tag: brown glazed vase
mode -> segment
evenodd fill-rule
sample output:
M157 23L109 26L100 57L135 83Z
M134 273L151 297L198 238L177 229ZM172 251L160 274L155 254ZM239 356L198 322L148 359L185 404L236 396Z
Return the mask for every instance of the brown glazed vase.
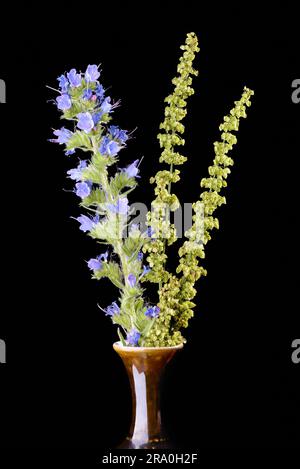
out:
M138 347L122 346L120 342L113 343L114 350L119 354L125 366L130 382L132 397L132 420L129 434L122 444L117 448L132 449L154 449L167 448L171 447L170 443L167 439L162 428L161 420L160 397L160 380L166 365L173 357L178 350L182 349L183 345L168 347Z

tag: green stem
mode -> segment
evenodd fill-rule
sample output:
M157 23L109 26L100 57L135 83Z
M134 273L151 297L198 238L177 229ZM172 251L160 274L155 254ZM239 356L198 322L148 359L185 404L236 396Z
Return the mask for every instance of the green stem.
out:
M173 169L174 171L173 163L170 163L170 168L169 170L171 175L173 175ZM168 186L168 193L170 196L171 192L171 181L169 181ZM165 238L163 242L164 246L163 249L163 253L165 253L166 249L166 240ZM158 293L160 297L160 294L162 286L162 282L159 282L159 286ZM165 261L164 264L166 263ZM169 217L169 214L168 215Z
M117 233L117 240L111 240L111 243L115 251L118 255L120 259L122 269L124 276L124 284L122 287L124 290L126 282L126 279L128 275L128 265L126 257L123 253L123 243L121 239L119 239L119 215L117 219L118 220ZM100 182L103 189L107 197L109 203L114 203L115 201L111 193L109 184L108 175L106 168L100 173ZM98 153L96 146L95 141L93 141L93 148L94 154Z
M124 275L124 282L126 285L126 279L128 276L129 275L127 258L126 257L123 252L123 243L121 240L117 240L115 244L114 245L115 252L117 253L120 259L121 264L123 273Z
M126 298L127 279L130 272L130 261L124 252L124 243L121 230L122 224L121 216L117 213L114 223L116 223L116 228L114 237L111 239L109 239L109 243L112 245L114 252L118 255L124 279L123 283L119 287L122 292L122 298ZM112 194L110 185L108 177L108 173L106 167L101 172L99 176L100 183L102 188L106 195L107 201L112 204L116 204L117 200ZM93 141L93 151L96 156L98 152L97 146L95 141ZM131 315L129 315L131 321L131 325L133 328L133 319ZM110 217L110 213L108 211L107 216Z
M168 193L170 196L171 192L171 181L169 181L168 188ZM170 166L170 170L169 170L172 176L173 174L173 163L171 163Z

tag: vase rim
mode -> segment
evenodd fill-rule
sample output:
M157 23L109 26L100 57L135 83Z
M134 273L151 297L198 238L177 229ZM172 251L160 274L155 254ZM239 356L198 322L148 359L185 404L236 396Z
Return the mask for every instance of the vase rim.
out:
M119 341L117 341L113 343L113 348L116 350L122 350L128 352L138 352L136 351L144 352L158 350L156 351L163 350L177 350L182 349L184 345L183 343L178 345L170 346L149 347L137 346L125 346Z

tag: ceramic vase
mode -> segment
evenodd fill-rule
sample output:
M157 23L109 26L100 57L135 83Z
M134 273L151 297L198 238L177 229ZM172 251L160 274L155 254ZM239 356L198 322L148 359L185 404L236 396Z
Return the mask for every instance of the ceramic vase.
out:
M120 342L116 342L113 346L115 351L119 354L125 366L129 378L132 397L132 418L130 430L128 436L118 448L131 449L153 449L168 448L172 447L166 436L161 420L160 395L160 384L162 376L166 366L178 351L182 349L183 345L168 347L139 347L123 346Z

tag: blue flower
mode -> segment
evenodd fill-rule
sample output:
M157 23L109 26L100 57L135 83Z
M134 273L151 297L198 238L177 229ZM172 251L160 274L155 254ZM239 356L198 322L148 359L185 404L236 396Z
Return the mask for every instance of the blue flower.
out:
M116 156L120 150L121 149L120 145L116 142L112 140L107 144L106 151L105 153L109 155L110 156Z
M67 92L69 85L69 83L65 75L61 75L61 76L57 78L57 79L59 83L59 87L63 93Z
M135 234L139 234L140 232L139 228L139 224L133 223L130 226L130 232L128 233L133 234L134 232L138 232Z
M138 174L139 170L137 166L139 162L139 160L135 160L135 161L124 169L124 171L127 175L129 178L138 177L139 177Z
M101 270L102 266L102 265L101 261L97 258L92 258L88 261L88 265L89 269L94 271Z
M67 172L67 173L71 179L76 181L80 181L82 176L82 170L86 168L87 167L87 163L86 160L80 160L79 165L75 168L68 171Z
M111 204L107 204L107 207L111 212L120 214L124 215L128 213L129 208L128 204L128 200L126 197L122 197L120 198L119 198L116 204L116 205Z
M76 195L83 199L83 198L88 197L91 191L90 185L86 182L79 182L75 184L76 190Z
M72 105L72 102L70 96L67 94L62 94L62 95L57 97L56 100L57 104L57 108L64 111L70 109Z
M112 317L120 314L120 309L116 302L113 302L111 305L106 308L105 313L107 316L111 316Z
M113 138L117 138L119 133L120 129L119 127L115 125L111 125L109 128L109 131L112 137Z
M144 260L143 259L143 252L140 251L137 256L137 259L140 261Z
M71 86L74 87L79 87L81 84L82 79L81 78L81 74L77 74L76 68L75 70L74 68L70 70L71 71L67 73L67 76Z
M75 149L73 148L74 149L69 149L65 151L65 155L67 156L71 155L75 153Z
M85 215L82 215L76 218L76 219L80 224L80 225L79 229L84 232L91 231L94 227L99 221L99 215L94 216L96 217L91 218Z
M102 261L105 262L107 261L109 253L107 250L105 253L100 254L97 258Z
M105 91L102 85L98 83L96 86L95 91L95 93L100 103L101 103L104 97Z
M85 78L87 82L96 82L100 75L97 65L88 65L88 66L85 73Z
M160 308L157 306L152 306L154 307L150 307L145 311L145 315L148 317L152 318L156 318L158 317L160 312Z
M83 99L88 100L90 100L91 99L93 95L93 91L90 89L88 88L84 90L83 95Z
M95 126L96 125L97 125L99 121L100 121L103 114L103 112L101 111L96 113L92 116L92 118Z
M141 336L141 334L136 330L138 329L132 328L127 334L126 338L128 345L130 345L134 346L138 345L138 342Z
M122 144L126 142L128 139L127 131L125 130L120 129L118 126L113 125L109 127L109 131L112 137L120 141Z
M81 113L77 114L78 121L77 126L78 128L82 130L86 133L88 133L93 129L94 125L94 123L91 114L88 112L84 113Z
M126 130L123 130L121 128L119 133L118 138L121 142L121 143L125 143L128 139L129 138Z
M148 266L143 266L143 271L140 277L140 278L147 274L151 271L151 268Z
M128 283L131 288L133 288L135 286L136 282L136 276L133 274L129 274L127 278Z
M155 233L155 231L152 227L148 227L147 230L147 235L149 238L153 238L152 237Z
M110 112L112 108L111 99L110 97L106 97L103 101L101 105L101 109L104 115Z
M107 262L107 260L109 253L107 250L106 252L101 254L95 258L90 259L88 262L88 267L92 270L98 270L102 269L103 265L102 267L103 262ZM98 216L98 220L97 223L99 221L99 217ZM95 216L94 219L96 218Z
M55 139L50 139L51 142L62 144L66 144L69 140L73 134L72 133L71 131L62 127L61 129L55 130L54 130L53 134L59 138Z
M111 139L107 136L106 136L102 138L101 145L100 144L99 150L102 155L115 156L116 156L119 151L120 151L121 147L118 143L113 140L109 140Z

